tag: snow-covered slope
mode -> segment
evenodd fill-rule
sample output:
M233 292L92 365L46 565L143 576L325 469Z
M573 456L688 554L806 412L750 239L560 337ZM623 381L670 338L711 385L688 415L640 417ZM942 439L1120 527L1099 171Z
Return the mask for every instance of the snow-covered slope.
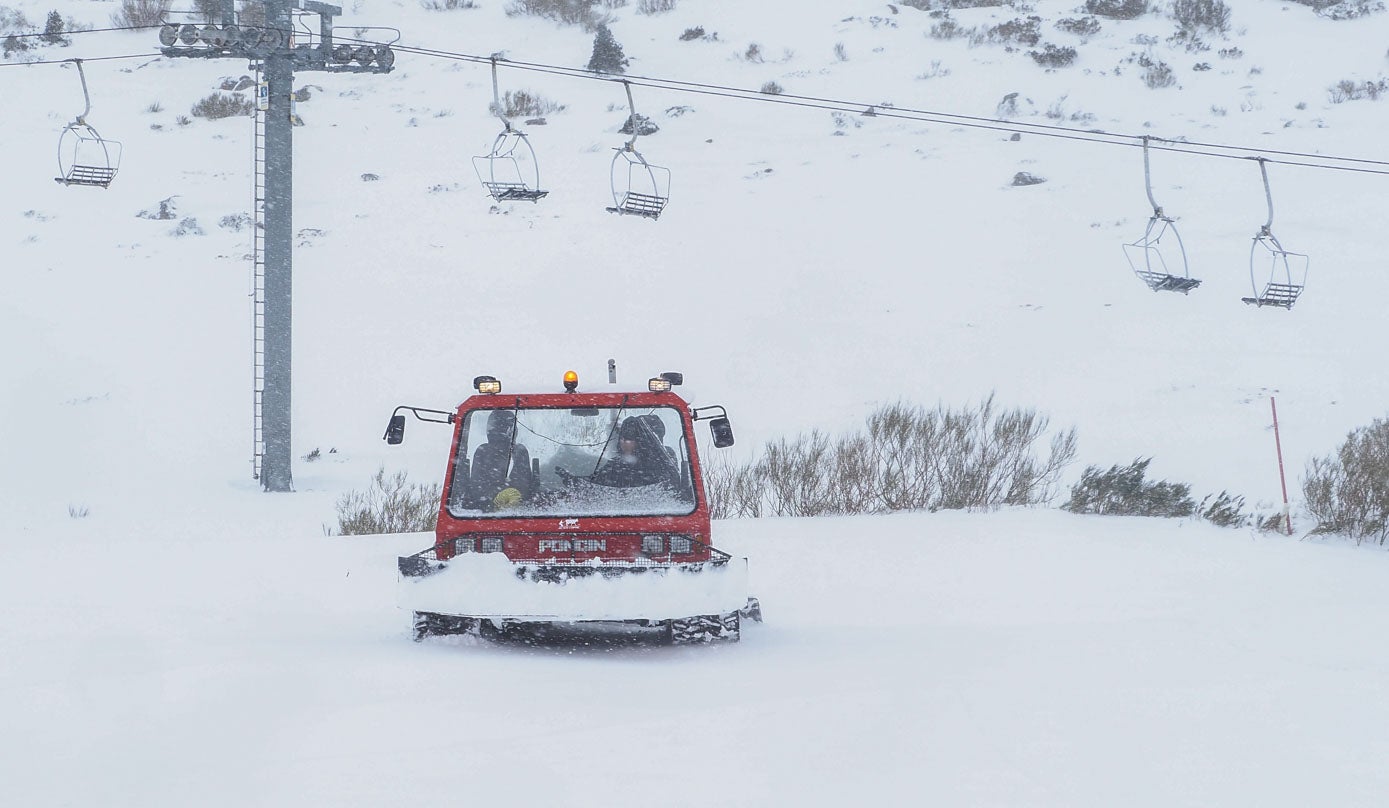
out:
M413 646L394 604L394 556L428 542L426 535L330 539L286 536L149 538L89 534L64 537L60 546L10 539L0 571L5 790L14 804L146 806L548 804L581 806L950 805L1103 806L1377 804L1389 783L1384 768L1388 652L1377 642L1388 606L1385 556L1164 520L1082 518L1055 512L1024 511L989 515L943 514L852 519L768 520L722 525L721 543L752 555L754 580L768 617L733 647L670 648L573 632L541 648L512 644L473 646L451 637Z
M938 801L950 804L1370 804L1382 789L1383 657L1358 639L1377 634L1379 554L1183 525L1022 513L719 525L748 556L771 623L740 646L709 653L582 645L540 651L411 645L389 591L395 553L424 545L421 537L325 539L335 499L385 465L431 481L443 467L445 435L422 428L390 451L378 438L394 405L452 406L479 372L500 376L510 389L557 388L564 369L599 387L611 356L629 384L661 370L683 370L696 403L728 406L742 451L805 429L852 429L880 402L969 404L990 393L1079 429L1081 467L1155 456L1149 473L1270 506L1280 498L1267 399L1276 394L1293 494L1302 464L1385 410L1380 304L1389 294L1378 231L1385 176L1270 165L1279 238L1312 258L1306 295L1291 312L1247 308L1249 241L1268 214L1255 162L1155 153L1154 193L1180 224L1201 287L1187 296L1151 293L1131 274L1119 246L1140 236L1149 214L1139 150L1002 132L636 88L636 105L662 127L639 148L673 173L670 208L656 224L610 216L609 165L626 112L621 84L503 70L502 83L566 105L530 132L551 195L538 205L490 205L471 170L498 130L486 66L402 52L389 76L301 75L295 150L294 447L296 494L266 497L252 479L248 231L220 225L250 210L251 128L248 119L177 121L244 62L158 59L154 32L81 34L41 59L85 58L95 127L125 145L121 172L108 191L55 185L57 134L83 105L71 65L0 66L6 172L0 196L2 408L0 677L8 759L23 804L239 804L444 802L475 793L513 802L745 804ZM669 14L612 13L633 74L754 89L775 80L787 93L993 118L1004 95L1017 92L1023 121L1287 151L1375 158L1385 102L1330 103L1329 86L1382 77L1389 14L1335 23L1293 3L1235 3L1232 31L1200 54L1172 49L1166 15L1111 23L1085 43L1052 27L1073 9L1039 3L1044 41L1078 47L1077 64L1047 73L1021 50L931 38L927 13L886 3L684 0ZM441 13L412 2L348 3L342 25L396 25L403 45L577 67L588 62L592 34L506 13L503 0ZM1151 91L1128 59L1142 52L1171 64L1179 85ZM105 28L114 2L68 2L62 14ZM1020 16L1007 8L954 11L970 27ZM173 197L177 219L139 218ZM1019 170L1048 178L1043 185L1011 187ZM881 594L885 577L910 582L906 594ZM47 6L8 2L41 24ZM698 24L718 40L680 42ZM171 234L190 217L202 234Z

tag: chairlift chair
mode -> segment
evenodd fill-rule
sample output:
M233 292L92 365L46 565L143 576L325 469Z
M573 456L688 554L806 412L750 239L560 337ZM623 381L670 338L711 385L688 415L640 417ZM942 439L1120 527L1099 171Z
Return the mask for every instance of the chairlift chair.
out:
M1201 284L1200 280L1190 277L1189 265L1183 242L1174 220L1165 214L1162 208L1155 200L1152 189L1149 153L1149 137L1143 136L1145 187L1154 212L1142 237L1134 242L1123 244L1126 257L1135 275L1154 291L1172 291L1186 294ZM1175 244L1175 249L1163 245L1162 239L1170 234L1168 245ZM1167 261L1169 257L1173 259L1172 264Z
M610 181L614 204L605 210L621 215L632 215L657 220L669 202L670 176L669 169L649 163L635 147L635 143L640 133L640 118L636 113L629 82L624 80L632 129L632 136L623 147L617 149L610 168Z
M539 169L534 150L524 132L515 129L504 114L499 93L497 73L498 55L491 57L494 94L493 111L504 125L503 131L497 135L488 154L474 157L473 162L476 174L490 197L498 201L524 201L537 202L550 192L540 189Z
M1272 231L1273 205L1265 158L1258 159L1264 185L1269 214L1267 221L1254 236L1250 257L1250 274L1253 296L1241 298L1243 302L1260 308L1273 307L1290 310L1303 292L1309 265L1309 257L1304 254L1291 252L1284 249ZM1264 277L1263 261L1267 261L1267 279L1260 289L1260 278Z
M84 111L63 129L58 145L59 175L54 180L61 184L107 188L119 169L122 147L119 142L102 138L96 130L86 120L91 104L81 60L71 59L78 69L86 105Z

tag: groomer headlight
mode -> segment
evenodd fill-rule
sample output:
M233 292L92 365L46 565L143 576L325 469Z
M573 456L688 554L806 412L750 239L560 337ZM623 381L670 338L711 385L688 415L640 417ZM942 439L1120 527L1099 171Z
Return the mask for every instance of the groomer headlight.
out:
M649 379L649 390L656 393L663 392L669 392L672 388L671 382L667 379L657 377Z
M501 391L501 382L494 377L490 376L477 376L473 381L475 389L481 394L499 394Z
M666 553L665 540L665 536L661 535L642 535L642 553L649 555L660 555Z

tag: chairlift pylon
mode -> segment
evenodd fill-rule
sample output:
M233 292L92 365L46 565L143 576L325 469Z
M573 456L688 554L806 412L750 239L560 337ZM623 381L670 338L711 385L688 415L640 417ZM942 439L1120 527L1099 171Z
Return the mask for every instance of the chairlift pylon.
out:
M614 204L605 210L621 215L632 215L655 220L659 218L669 200L670 176L669 169L649 163L641 153L635 149L635 143L640 134L641 120L635 110L630 83L622 80L628 98L629 120L632 127L632 136L621 148L617 148L610 169L610 180Z
M504 112L499 93L497 70L498 56L494 54L491 59L494 96L492 110L504 125L503 131L496 137L488 154L474 157L473 164L480 181L491 197L498 201L537 201L547 195L548 191L540 189L538 162L533 149L525 133L513 127Z
M77 67L81 81L85 103L84 111L64 128L60 136L58 151L60 173L54 180L60 184L107 188L118 171L122 149L120 142L102 138L86 119L91 107L90 98L81 59L70 59Z
M1268 220L1254 236L1250 257L1250 274L1253 296L1241 298L1243 302L1260 308L1270 306L1290 310L1299 298L1304 289L1309 263L1308 255L1286 251L1272 232L1273 214L1273 204L1265 157L1257 157L1265 190L1268 209ZM1260 268L1261 259L1268 261L1269 270L1267 280L1260 290L1259 279L1264 274Z
M1142 237L1134 242L1123 244L1126 257L1135 275L1154 291L1172 291L1186 294L1202 282L1190 277L1189 265L1183 242L1173 219L1167 215L1155 199L1152 188L1148 136L1144 136L1142 140L1144 163L1145 187L1153 212ZM1161 242L1170 234L1168 245L1175 243L1175 251ZM1169 265L1168 257L1173 259Z

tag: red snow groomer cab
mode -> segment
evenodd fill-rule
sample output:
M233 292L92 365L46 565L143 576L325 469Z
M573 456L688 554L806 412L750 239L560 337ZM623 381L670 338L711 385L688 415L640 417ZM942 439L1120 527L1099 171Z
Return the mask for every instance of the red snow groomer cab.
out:
M732 430L723 406L693 408L671 389L684 381L680 373L664 373L649 381L647 392L579 393L576 373L564 373L564 392L507 394L494 376L474 378L476 391L453 412L401 406L392 416L385 438L391 445L402 442L407 411L422 420L455 425L433 547L399 560L401 606L414 612L415 638L454 633L496 638L529 625L563 623L620 623L651 628L664 641L675 644L739 640L743 618L761 621L760 606L748 593L747 561L712 547L710 513L693 431L695 422L708 419L715 447L733 445Z

